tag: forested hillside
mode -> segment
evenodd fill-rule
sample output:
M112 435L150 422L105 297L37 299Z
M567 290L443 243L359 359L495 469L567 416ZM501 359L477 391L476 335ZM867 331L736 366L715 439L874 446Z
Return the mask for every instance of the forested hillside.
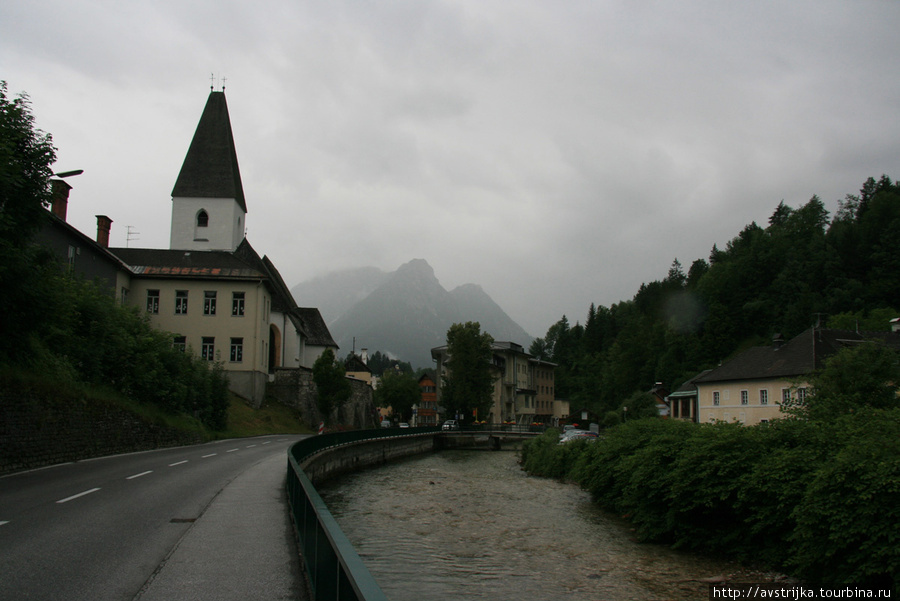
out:
M794 209L780 202L764 227L752 222L722 249L713 246L709 258L694 261L686 271L676 258L664 279L643 285L632 299L608 307L591 305L585 323L572 325L565 315L531 346L530 353L558 363L556 397L570 399L572 408L588 407L602 415L619 408L633 394L648 390L656 382L661 382L671 390L700 371L714 365L746 346L768 343L776 332L790 338L820 321L831 328L885 330L900 304L900 184L883 175L879 180L868 178L858 195L847 194L832 219L820 199L814 195L804 206Z

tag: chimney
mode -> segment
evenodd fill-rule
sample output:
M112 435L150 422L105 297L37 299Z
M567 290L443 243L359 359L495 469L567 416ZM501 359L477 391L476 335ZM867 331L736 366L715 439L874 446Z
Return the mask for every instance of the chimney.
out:
M67 213L67 207L69 192L72 187L64 181L60 179L53 179L51 182L51 212L61 220L66 221Z
M97 243L104 248L108 248L109 244L109 237L112 221L108 216L102 215L97 215Z
M362 347L361 352L361 360L366 366L368 362L368 356L367 349Z

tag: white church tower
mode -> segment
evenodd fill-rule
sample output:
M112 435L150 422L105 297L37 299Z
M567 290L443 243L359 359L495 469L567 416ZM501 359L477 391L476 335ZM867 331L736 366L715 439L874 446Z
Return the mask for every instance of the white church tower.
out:
M219 250L234 251L244 238L247 211L224 91L211 92L172 192L172 210L170 250Z

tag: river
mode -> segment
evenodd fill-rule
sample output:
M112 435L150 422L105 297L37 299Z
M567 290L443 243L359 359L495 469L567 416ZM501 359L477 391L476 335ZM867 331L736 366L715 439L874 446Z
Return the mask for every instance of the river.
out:
M677 552L660 545L638 543L626 522L599 510L578 486L526 475L518 466L516 453L467 450L424 455L347 476L321 486L319 490L339 524L391 601L486 599L493 601L539 601L563 598L575 601L620 600L707 600L709 586L702 580L725 576L731 581L760 582L760 575L727 561Z

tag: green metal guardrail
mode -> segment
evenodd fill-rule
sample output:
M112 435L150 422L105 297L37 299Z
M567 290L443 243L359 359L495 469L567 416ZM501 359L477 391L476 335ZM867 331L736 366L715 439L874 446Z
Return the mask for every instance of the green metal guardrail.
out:
M289 502L313 597L317 601L388 601L386 597L331 514L313 485L300 466L303 460L326 449L366 440L411 436L438 432L440 428L396 428L323 434L302 440L292 446L289 452L287 488Z

